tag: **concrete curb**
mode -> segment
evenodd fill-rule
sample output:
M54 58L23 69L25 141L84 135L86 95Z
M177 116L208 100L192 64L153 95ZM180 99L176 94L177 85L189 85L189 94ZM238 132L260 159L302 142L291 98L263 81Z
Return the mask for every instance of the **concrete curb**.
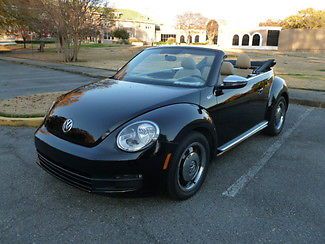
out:
M20 126L29 127L37 127L42 123L44 119L43 117L31 118L13 118L0 116L0 126L9 126L22 127Z
M325 91L316 91L297 89L289 88L289 92L290 102L296 104L314 107L321 108L325 108Z
M319 108L325 108L325 103L323 102L318 101L304 100L292 98L290 98L290 103L295 104L306 106L314 107Z

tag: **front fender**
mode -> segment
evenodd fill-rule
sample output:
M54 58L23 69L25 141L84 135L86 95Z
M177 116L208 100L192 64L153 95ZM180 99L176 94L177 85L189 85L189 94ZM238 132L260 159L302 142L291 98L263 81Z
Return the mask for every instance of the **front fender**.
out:
M215 127L211 118L206 110L194 104L180 103L182 104L175 104L162 107L149 112L142 115L131 121L148 120L153 121L159 126L161 135L160 136L160 140L171 143L179 143L183 136L193 130L197 130L203 133L207 136L209 141L212 145L210 146L215 146L217 137Z
M266 119L269 120L271 115L271 111L277 100L280 96L284 96L287 102L287 107L289 103L289 98L288 89L285 80L277 76L275 76L270 90L269 95L266 113Z

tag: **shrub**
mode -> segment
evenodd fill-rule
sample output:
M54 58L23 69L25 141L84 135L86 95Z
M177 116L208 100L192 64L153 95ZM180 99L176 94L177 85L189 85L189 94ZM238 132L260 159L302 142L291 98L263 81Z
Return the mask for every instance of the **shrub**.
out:
M112 33L113 37L115 37L120 39L125 40L129 39L129 33L124 29L119 28L115 30Z
M166 42L167 44L172 45L170 44L175 44L176 42L176 38L172 37L169 37Z
M129 43L136 42L143 42L141 40L133 37L132 37L130 38L129 39Z

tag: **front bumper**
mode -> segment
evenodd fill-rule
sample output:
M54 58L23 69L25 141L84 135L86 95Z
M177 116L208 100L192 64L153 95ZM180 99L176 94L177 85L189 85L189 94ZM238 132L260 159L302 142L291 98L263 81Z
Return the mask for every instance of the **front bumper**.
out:
M141 174L135 175L119 175L109 178L100 179L92 178L89 176L82 175L76 172L71 171L62 167L41 155L42 154L38 153L38 164L46 171L52 175L65 182L80 189L88 192L101 193L125 192L136 191L143 187L143 177Z
M51 134L42 126L35 134L35 144L38 155L38 163L44 170L63 181L82 190L89 192L102 193L125 192L136 191L144 187L147 182L154 183L159 182L163 172L163 164L167 154L172 151L173 145L169 143L158 142L150 148L142 152L134 153L121 152L115 145L115 137L107 138L95 147L90 148L74 144L59 138Z

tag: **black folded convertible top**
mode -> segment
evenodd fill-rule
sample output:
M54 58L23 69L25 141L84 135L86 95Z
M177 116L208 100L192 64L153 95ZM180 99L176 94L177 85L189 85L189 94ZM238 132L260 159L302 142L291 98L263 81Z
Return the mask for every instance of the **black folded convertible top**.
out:
M253 69L253 74L258 74L266 72L271 70L272 67L276 65L275 59L268 59L270 60L262 61L251 61L251 68L249 69ZM224 61L229 62L233 64L236 69L236 60L226 60Z

